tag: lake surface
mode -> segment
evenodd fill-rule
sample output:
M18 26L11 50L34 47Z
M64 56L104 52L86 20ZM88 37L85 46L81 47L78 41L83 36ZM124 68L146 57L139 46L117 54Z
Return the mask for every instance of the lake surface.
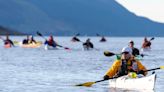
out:
M95 47L95 50L89 51L84 51L81 42L75 43L77 42L71 42L71 37L55 37L55 39L60 45L71 48L68 50L61 48L59 50L44 50L44 45L39 48L22 48L18 46L6 50L3 46L3 41L0 41L0 92L139 92L141 91L136 91L117 89L112 89L108 87L108 81L103 82L94 84L92 87L77 87L73 85L86 82L101 80L108 69L112 64L116 56L108 57L104 56L103 53L105 51L109 51L119 53L123 47L127 46L129 40L133 40L136 47L141 48L143 37L107 37L107 42L103 43L99 43L100 37L90 37ZM149 56L145 56L142 60L142 63L149 69L158 67L164 65L164 38L160 38L156 37L152 42L152 49L148 52L144 52ZM150 92L164 92L164 70L156 70L157 78L156 85L154 90ZM12 36L11 39L17 41L21 41L24 37L20 37ZM44 41L44 39L40 37L35 37L36 40L40 41ZM79 37L83 42L89 37ZM142 92L147 92L146 90Z

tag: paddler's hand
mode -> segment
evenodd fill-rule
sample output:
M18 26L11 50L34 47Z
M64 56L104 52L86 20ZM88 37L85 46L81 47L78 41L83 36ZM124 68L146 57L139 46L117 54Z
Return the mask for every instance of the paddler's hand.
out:
M108 80L109 78L108 74L107 76L106 74L103 78L105 79L103 80Z
M137 73L140 74L141 74L145 75L145 71L141 70Z

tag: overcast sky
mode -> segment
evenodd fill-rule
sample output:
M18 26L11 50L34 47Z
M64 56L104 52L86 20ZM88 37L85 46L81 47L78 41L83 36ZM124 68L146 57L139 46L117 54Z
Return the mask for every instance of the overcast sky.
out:
M134 13L139 16L143 16L148 18L154 21L156 21L164 23L164 0L115 0L117 1L126 8L130 11Z

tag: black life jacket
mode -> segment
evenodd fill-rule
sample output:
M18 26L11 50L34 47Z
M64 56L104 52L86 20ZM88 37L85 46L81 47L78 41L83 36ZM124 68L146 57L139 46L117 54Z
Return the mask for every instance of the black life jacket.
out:
M132 54L135 56L140 55L140 53L138 49L137 48L133 48L132 50Z
M124 60L125 61L122 61L120 68L117 74L118 78L120 76L126 75L130 72L134 72L133 68L132 70L133 65L133 61L128 61L128 62Z
M146 46L150 47L151 46L151 42L149 41Z

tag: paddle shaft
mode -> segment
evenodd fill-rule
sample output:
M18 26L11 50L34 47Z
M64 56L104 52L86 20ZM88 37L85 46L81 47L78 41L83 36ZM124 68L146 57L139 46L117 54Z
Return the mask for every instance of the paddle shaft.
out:
M41 33L37 32L38 35L44 39L47 40Z
M114 79L119 77L114 77L112 78L99 80L94 82L96 83L104 81L111 79Z
M59 47L63 47L63 46L57 44L57 46L59 46ZM66 48L64 47L64 48Z
M156 68L155 68L147 70L145 71L151 71L161 69L160 67Z
M104 80L100 80L94 82L96 83L104 81L107 81L103 79Z
M155 68L147 70L145 71L151 71L161 69L160 67L156 68ZM107 81L104 79L100 80L94 82L96 83L104 81ZM106 80L117 78L119 77L113 77L115 78L110 78Z

